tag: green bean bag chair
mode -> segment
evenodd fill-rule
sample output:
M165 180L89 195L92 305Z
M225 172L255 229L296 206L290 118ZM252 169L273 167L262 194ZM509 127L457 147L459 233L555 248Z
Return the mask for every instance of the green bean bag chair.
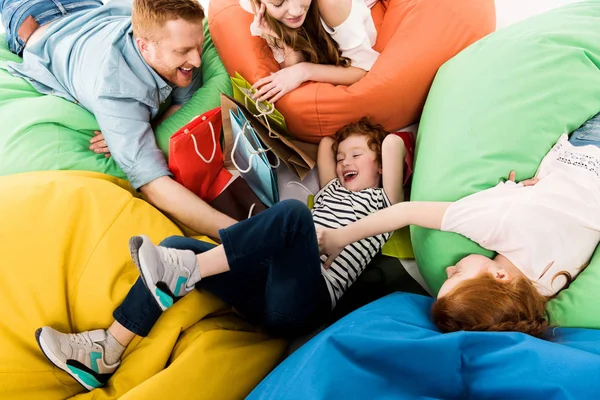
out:
M4 70L0 69L0 139L0 176L24 172L47 170L85 170L99 172L125 179L125 175L111 158L106 158L101 154L96 154L89 150L89 141L98 126L93 115L81 107L58 97L41 95L24 79L14 77ZM219 106L221 92L231 94L231 85L229 77L217 53L205 24L205 41L202 60L202 71L203 85L186 105L162 123L155 131L159 147L167 154L170 136L197 115ZM8 50L4 36L0 34L0 63L7 61L18 61L22 60Z
M575 130L600 110L600 1L587 1L566 6L534 17L496 32L476 43L445 64L438 72L426 103L418 135L416 161L411 200L452 201L493 186L513 168L519 180L534 176L539 163L562 133ZM561 292L548 306L551 322L562 326L600 328L600 256L596 256L568 289ZM445 268L469 253L492 254L460 235L412 227L411 234L415 255L423 277L434 292L438 291L445 278Z

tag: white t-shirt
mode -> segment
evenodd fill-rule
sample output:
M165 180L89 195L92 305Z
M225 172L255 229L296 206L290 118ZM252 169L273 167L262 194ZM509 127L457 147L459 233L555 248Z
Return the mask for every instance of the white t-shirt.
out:
M341 51L343 57L347 57L351 61L351 66L363 69L369 71L379 56L378 52L372 49L376 42L377 32L370 11L369 6L373 6L376 2L372 0L352 0L352 6L351 11L347 19L340 25L336 27L329 27L321 18L321 22L324 28L337 43ZM285 59L285 55L282 49L275 46L271 46L274 57L278 63L282 63ZM240 6L248 12L253 13L252 5L249 0L240 0ZM261 30L253 23L250 28L250 30L253 36L261 36Z
M547 296L555 294L565 286L566 278L557 274L565 270L574 278L589 261L600 240L600 148L594 146L574 147L568 141L568 136L564 134L542 161L536 174L540 180L536 185L528 187L509 181L457 201L448 208L444 216L441 229L461 234L487 249L497 252L506 257L534 283L540 293Z

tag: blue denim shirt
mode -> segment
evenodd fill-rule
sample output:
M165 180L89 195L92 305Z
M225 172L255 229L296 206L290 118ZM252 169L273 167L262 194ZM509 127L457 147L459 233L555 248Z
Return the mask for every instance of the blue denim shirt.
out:
M115 0L91 11L85 11L62 18L50 26L42 39L26 48L23 54L23 63L8 63L6 68L13 74L30 80L32 85L41 93L59 96L79 104L94 114L114 159L128 177L132 186L137 189L162 176L171 175L164 155L158 147L150 121L157 116L160 107L171 95L173 104L181 105L188 101L201 84L201 70L196 70L192 84L185 88L174 88L157 74L143 59L133 37L131 18L132 6L131 0Z

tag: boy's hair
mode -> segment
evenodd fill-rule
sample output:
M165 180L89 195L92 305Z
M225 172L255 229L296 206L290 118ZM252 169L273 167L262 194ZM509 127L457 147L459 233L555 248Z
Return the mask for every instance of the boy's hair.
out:
M368 137L367 143L370 149L375 152L379 163L381 164L382 160L382 143L384 139L389 133L384 129L382 125L373 123L366 117L362 117L358 122L351 123L343 127L334 134L333 138L334 142L332 148L334 154L337 154L338 148L341 142L351 136L355 135Z
M142 37L151 40L158 41L159 39L155 35L165 24L167 21L179 19L180 18L190 22L198 21L202 21L205 16L203 8L197 0L133 0L132 22L135 37Z
M525 333L535 337L543 337L549 327L545 308L548 298L540 294L529 280L525 278L518 278L511 282L506 283L500 282L490 275L486 274L462 282L449 293L435 301L431 308L432 319L442 332L467 331L513 331Z

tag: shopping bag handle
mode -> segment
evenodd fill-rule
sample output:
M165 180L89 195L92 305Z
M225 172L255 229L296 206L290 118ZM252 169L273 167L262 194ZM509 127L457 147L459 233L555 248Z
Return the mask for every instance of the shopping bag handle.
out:
M249 172L252 168L252 162L254 157L262 153L266 153L272 149L270 148L265 149L253 150L249 145L249 141L244 132L248 129L249 123L245 121L240 132L234 140L233 146L231 152L231 160L234 166L239 172L244 173ZM243 136L246 148L250 155L248 162L248 168L244 170L240 168L235 159L235 151L237 147L242 136ZM280 161L278 157L276 157L277 162L276 165L271 164L267 157L268 164L273 168L278 168L280 164Z
M212 122L209 121L209 127L211 131L213 143L213 148L211 157L207 160L199 151L196 139L194 135L190 133L194 146L195 151L200 158L207 164L210 164L213 160L215 156L217 147L215 131ZM207 117L206 116L202 116L202 121L206 121ZM183 132L188 133L189 133L189 132L188 128ZM195 117L192 121L196 119Z
M274 134L272 129L270 126L269 120L267 116L271 114L275 111L275 107L272 103L270 110L268 107L261 110L261 107L259 102L255 100L252 100L256 108L259 112L259 115L251 114L256 118L263 117L266 125L267 125L269 137L274 138L278 138L278 136ZM249 95L244 96L245 107L248 111L248 101Z

